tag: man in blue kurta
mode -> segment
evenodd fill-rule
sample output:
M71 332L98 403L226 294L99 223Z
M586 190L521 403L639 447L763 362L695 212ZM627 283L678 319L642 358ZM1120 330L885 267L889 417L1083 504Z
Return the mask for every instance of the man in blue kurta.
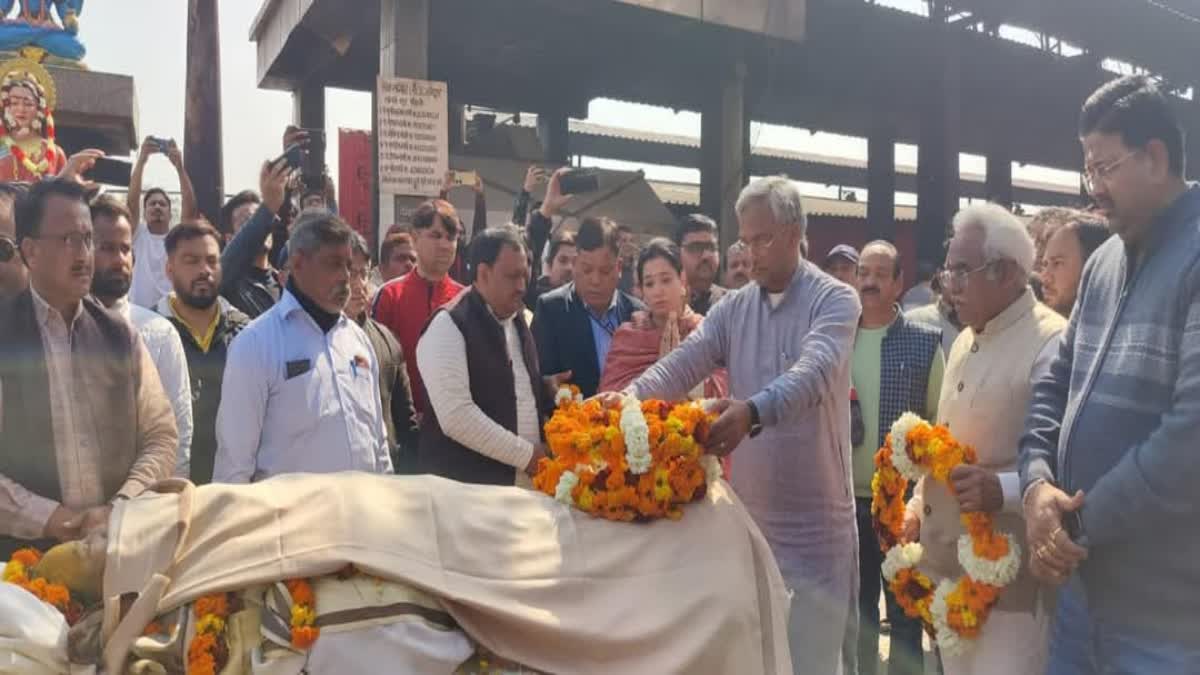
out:
M789 631L795 673L826 675L837 672L847 614L855 593L857 566L855 511L850 475L850 361L861 304L854 291L800 257L807 224L797 186L784 177L757 180L745 188L738 200L739 238L751 249L753 282L726 296L684 343L632 384L629 391L641 398L679 399L719 367L728 368L732 399L719 402L720 415L706 444L711 453L726 454L738 449L732 460L732 485L765 535L794 594Z

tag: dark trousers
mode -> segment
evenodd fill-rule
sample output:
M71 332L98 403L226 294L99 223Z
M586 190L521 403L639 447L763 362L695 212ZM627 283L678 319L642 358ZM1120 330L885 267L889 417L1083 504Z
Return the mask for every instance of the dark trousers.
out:
M879 595L882 587L881 566L884 558L872 525L870 499L856 498L856 511L859 540L859 588L858 675L877 675L880 626ZM890 631L890 650L888 675L920 675L923 671L922 626L919 620L908 617L896 602L892 593L884 588Z

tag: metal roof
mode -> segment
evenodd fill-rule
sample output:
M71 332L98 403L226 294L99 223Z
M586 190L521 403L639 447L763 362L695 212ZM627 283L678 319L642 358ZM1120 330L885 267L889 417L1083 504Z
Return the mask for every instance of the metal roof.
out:
M804 195L803 202L806 213L811 216L824 216L845 217L866 219L867 203ZM649 185L664 203L698 207L700 202L700 186L695 184L650 180ZM898 222L905 221L917 221L917 207L900 205L896 205L894 211L894 220Z
M1111 57L1144 67L1163 75L1174 84L1200 84L1200 73L1196 67L1200 60L1200 4L1193 0L951 0L951 6L957 10L967 10L980 20L1013 25L1057 36L1085 49L1096 57Z

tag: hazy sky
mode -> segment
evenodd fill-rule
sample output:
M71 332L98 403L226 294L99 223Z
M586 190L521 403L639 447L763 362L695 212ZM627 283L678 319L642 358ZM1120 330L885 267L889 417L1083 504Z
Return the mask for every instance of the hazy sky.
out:
M135 79L140 134L183 138L186 42L186 0L115 0L88 3L81 17L81 38L89 50L85 61L92 70L131 74ZM261 0L225 0L220 3L221 63L223 119L224 183L226 193L257 187L257 171L263 160L279 155L282 129L291 121L291 99L289 93L261 90L256 87L256 57L254 44L249 40L249 27L259 8ZM597 99L590 107L590 121L700 136L699 114ZM867 141L796 129L756 125L752 132L753 144L865 159ZM370 96L364 93L330 89L327 94L328 165L337 170L337 128L370 128ZM155 156L147 167L147 183L174 190L178 185L173 171L164 158ZM1077 179L1070 173L1014 166L1014 176L1073 183ZM647 169L651 179L698 181L699 171L664 167ZM916 164L915 146L897 145L896 160L902 164ZM982 158L963 155L962 170L983 173L984 163Z

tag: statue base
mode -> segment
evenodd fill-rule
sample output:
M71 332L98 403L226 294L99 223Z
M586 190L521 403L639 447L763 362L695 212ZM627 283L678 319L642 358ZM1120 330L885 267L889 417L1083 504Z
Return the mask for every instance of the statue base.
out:
M138 147L136 92L133 78L127 75L90 71L77 62L67 66L57 66L54 57L47 56L44 63L55 82L58 94L55 116L57 141L68 155L86 148L100 149L108 154L124 157Z
M68 59L52 55L43 51L39 51L36 56L31 56L28 46L19 51L5 50L0 50L0 62L18 58L31 58L36 61L49 68L51 67L66 68L78 70L88 70L87 65L79 60Z

